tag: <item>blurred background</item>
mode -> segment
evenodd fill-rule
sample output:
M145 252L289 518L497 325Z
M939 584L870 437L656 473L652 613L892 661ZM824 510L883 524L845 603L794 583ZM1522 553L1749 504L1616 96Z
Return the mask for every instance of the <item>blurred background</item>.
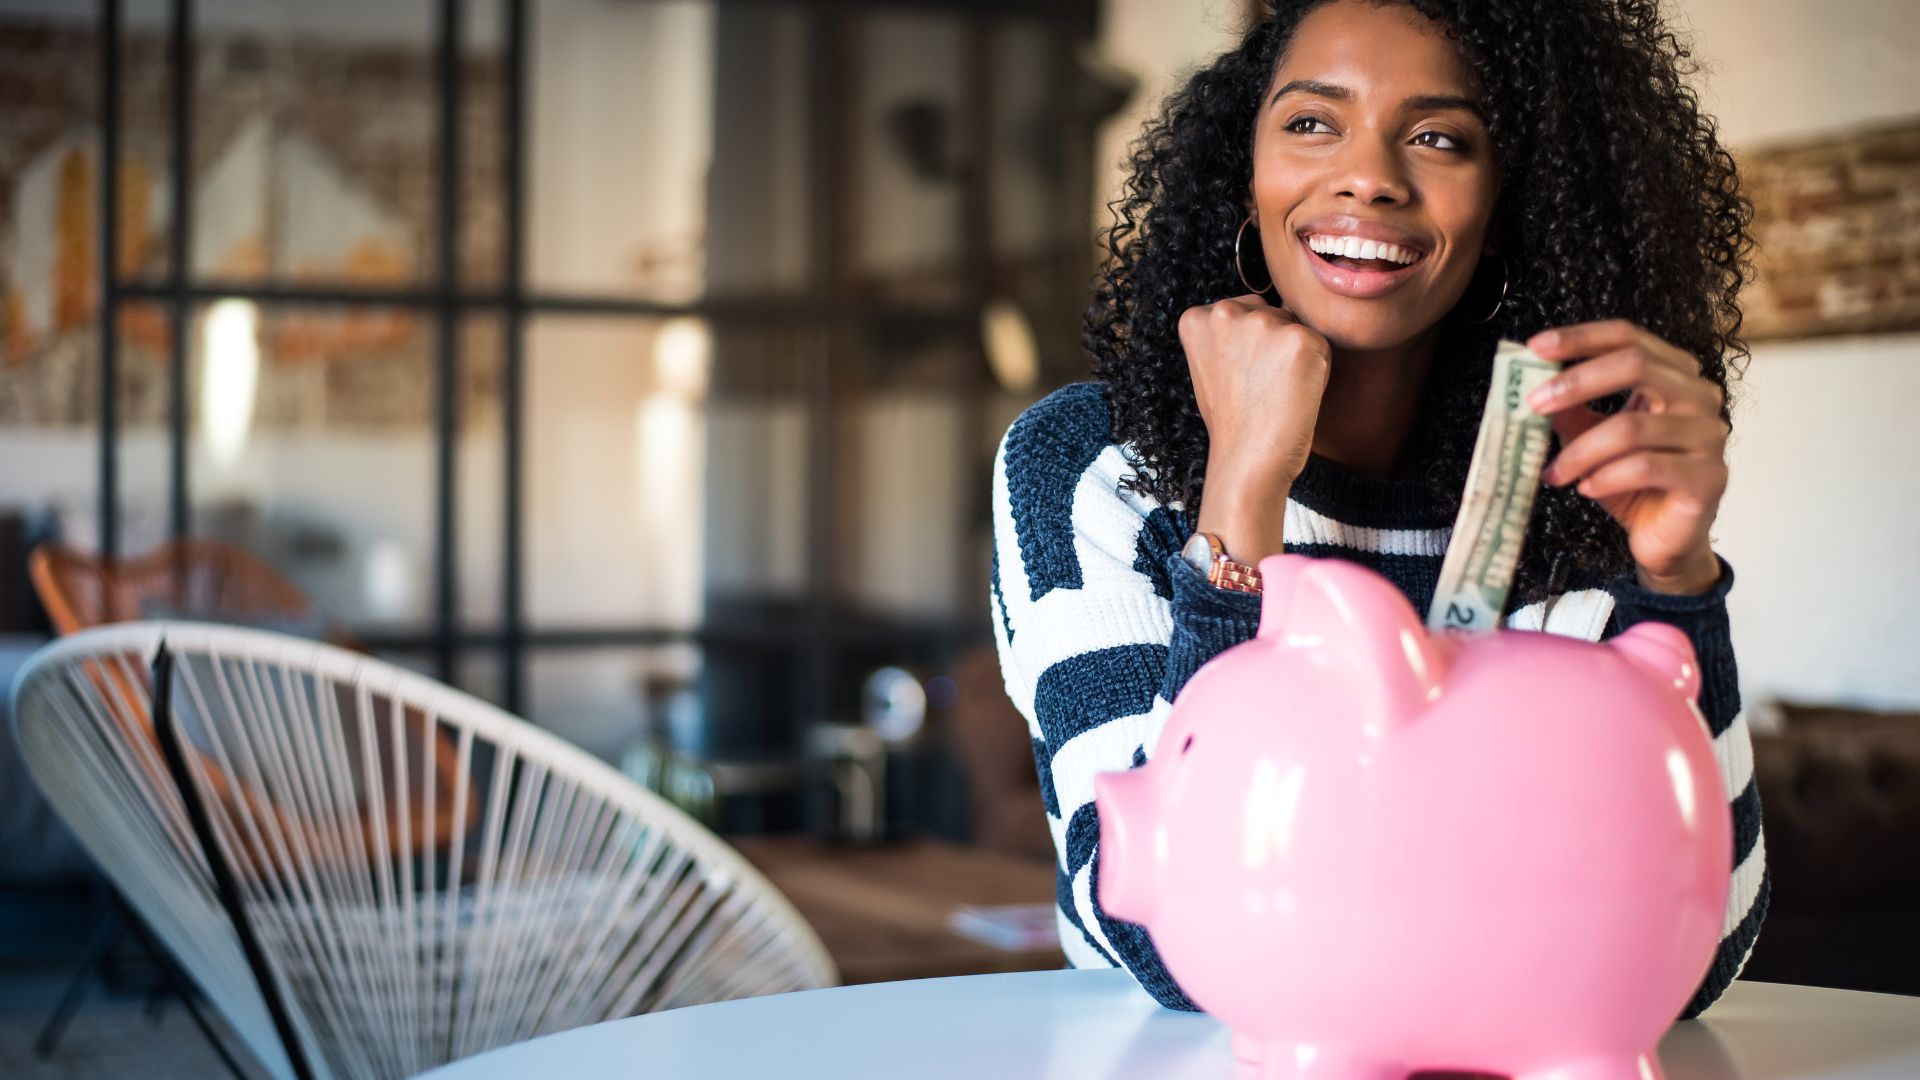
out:
M995 901L1051 902L1052 856L1021 721L1001 694L987 623L990 464L999 436L1025 406L1086 372L1078 326L1127 142L1186 69L1228 46L1259 4L1240 0L0 0L0 683L61 621L27 576L30 550L58 544L81 576L196 541L305 599L273 611L207 611L194 596L150 597L119 617L217 617L354 644L522 715L673 797L728 837L792 833L867 841L921 837L1023 861ZM1920 690L1920 485L1909 416L1920 385L1920 25L1907 0L1678 0L1667 7L1706 65L1697 83L1756 198L1763 278L1748 294L1751 366L1735 414L1732 479L1715 540L1741 577L1729 601L1751 723L1786 749L1763 749L1770 851L1792 858L1794 813L1808 813L1807 858L1847 836L1859 863L1886 861L1860 830L1910 828L1920 808ZM87 863L44 812L8 750L0 767L0 955L65 955L86 923L57 911ZM1905 856L1844 900L1911 927L1920 873ZM1878 734L1789 738L1795 713L1860 717ZM853 762L879 793L877 817L853 820L838 766ZM951 864L927 879L936 893L982 871Z
M1096 127L1127 92L1094 68L1095 4L874 6L795 3L418 0L129 2L114 14L92 4L8 4L0 13L5 331L0 494L19 531L126 559L185 536L214 540L257 555L362 643L539 722L610 761L647 733L714 758L791 754L810 722L854 717L865 677L884 665L911 665L924 681L986 635L988 469L997 437L1023 406L1079 372L1076 323L1088 273ZM102 230L116 230L113 273L98 265ZM100 146L120 147L109 178Z

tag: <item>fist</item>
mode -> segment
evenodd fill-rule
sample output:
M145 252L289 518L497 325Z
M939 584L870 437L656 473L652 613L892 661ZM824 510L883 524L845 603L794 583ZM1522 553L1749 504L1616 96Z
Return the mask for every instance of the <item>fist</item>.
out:
M1208 432L1207 491L1247 489L1284 492L1305 467L1330 369L1331 346L1324 336L1301 323L1287 310L1273 306L1254 293L1187 309L1177 325L1199 409Z

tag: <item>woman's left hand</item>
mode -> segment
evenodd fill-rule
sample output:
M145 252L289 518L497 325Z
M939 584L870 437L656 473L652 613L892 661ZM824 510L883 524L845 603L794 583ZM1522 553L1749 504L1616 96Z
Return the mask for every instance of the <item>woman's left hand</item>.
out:
M1577 483L1579 493L1594 499L1625 528L1641 585L1660 592L1697 594L1707 591L1719 577L1719 566L1707 536L1729 479L1723 453L1731 426L1721 418L1724 391L1703 376L1696 358L1629 321L1616 319L1561 327L1535 335L1526 344L1541 358L1555 362L1580 360L1534 391L1528 404L1551 420L1563 448L1543 478L1555 486ZM1624 390L1633 391L1624 409L1610 417L1596 412L1585 403Z

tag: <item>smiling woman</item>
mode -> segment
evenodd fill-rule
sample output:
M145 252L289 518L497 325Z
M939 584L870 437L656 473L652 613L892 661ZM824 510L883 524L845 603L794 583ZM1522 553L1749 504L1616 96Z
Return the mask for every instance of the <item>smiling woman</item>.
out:
M1209 410L1215 376L1281 366L1190 363L1193 308L1254 302L1260 322L1299 321L1312 348L1329 348L1328 384L1302 423L1260 422L1261 443L1284 442L1297 466L1308 450L1376 478L1417 478L1440 505L1457 504L1496 340L1598 319L1625 318L1671 348L1648 350L1698 379L1700 395L1725 393L1729 365L1744 355L1735 296L1745 277L1749 212L1729 158L1683 80L1689 58L1650 3L1374 4L1285 3L1172 96L1136 146L1100 289L1088 313L1086 341L1112 413L1113 434L1149 466L1127 476L1128 488L1199 511L1209 487L1260 488L1231 498L1269 502L1288 470L1238 453L1235 409ZM1516 588L1519 603L1535 602L1577 580L1635 569L1617 520L1601 505L1564 488L1543 490ZM1389 240L1419 257L1405 270L1366 269L1319 257L1317 244ZM1703 415L1682 447L1665 431L1652 452L1709 458L1716 425ZM1222 384L1241 409L1270 413L1283 393ZM1247 562L1277 545L1249 526ZM1694 566L1671 560L1655 570L1705 576L1696 550ZM1563 440L1579 433L1584 408L1561 421ZM1601 413L1614 410L1626 394L1599 395ZM1281 473L1242 485L1233 471Z
M1744 355L1736 296L1746 273L1748 207L1729 158L1684 80L1688 54L1649 0L1461 2L1286 1L1169 98L1136 147L1084 336L1098 381L1064 388L1026 412L1007 432L995 470L993 591L1000 658L1010 695L1026 717L1057 849L1062 943L1076 965L1124 965L1163 1005L1192 1008L1142 931L1102 910L1093 775L1145 762L1178 693L1202 663L1255 634L1260 616L1260 559L1282 551L1361 562L1394 582L1418 611L1427 611L1458 507L1499 338L1526 338L1535 355L1568 366L1528 401L1552 422L1556 443L1505 615L1508 626L1598 640L1651 620L1686 632L1703 675L1699 704L1714 740L1734 824L1733 881L1718 954L1684 1015L1704 1011L1740 970L1763 922L1770 887L1725 603L1734 576L1708 539L1727 480L1728 366Z

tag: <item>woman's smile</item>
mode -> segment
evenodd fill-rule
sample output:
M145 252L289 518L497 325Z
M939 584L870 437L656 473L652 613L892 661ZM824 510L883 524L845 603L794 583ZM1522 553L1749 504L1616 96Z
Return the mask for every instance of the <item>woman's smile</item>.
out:
M1345 215L1334 215L1314 220L1296 230L1301 252L1314 276L1330 291L1359 300L1377 297L1396 289L1415 276L1428 253L1428 246L1418 236L1382 221Z

